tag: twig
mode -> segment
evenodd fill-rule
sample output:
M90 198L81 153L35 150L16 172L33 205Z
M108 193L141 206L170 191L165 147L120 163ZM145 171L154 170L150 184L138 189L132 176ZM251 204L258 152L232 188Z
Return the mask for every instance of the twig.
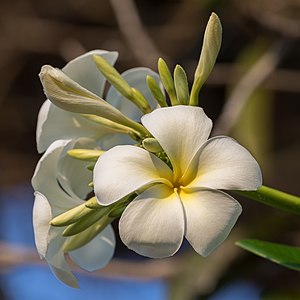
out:
M145 30L141 21L136 7L133 0L110 0L111 5L114 11L117 22L120 30L127 42L133 53L139 62L143 65L151 67L157 66L156 65L159 57L163 56L158 49L148 34Z

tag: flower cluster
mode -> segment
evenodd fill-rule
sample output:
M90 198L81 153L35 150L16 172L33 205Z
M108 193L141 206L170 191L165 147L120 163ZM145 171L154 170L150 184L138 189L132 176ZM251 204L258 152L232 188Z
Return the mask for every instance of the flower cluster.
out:
M262 183L260 168L250 153L233 139L223 136L209 138L213 123L197 104L198 92L211 71L220 47L221 26L215 13L210 18L204 37L204 43L190 95L185 73L182 67L176 66L173 77L164 61L160 58L158 66L159 75L148 68L134 68L120 75L113 66L117 58L117 52L92 51L71 61L61 70L48 66L42 67L40 77L47 98L39 113L37 128L37 146L39 152L45 152L38 163L32 181L35 192L33 219L36 245L41 258L45 259L57 277L69 286L77 287L77 282L66 259L66 254L82 268L91 271L101 268L107 264L113 256L116 240L110 222L119 218L120 237L126 246L144 256L158 258L170 256L177 252L185 237L199 255L207 256L227 237L241 212L241 204L221 190L256 190ZM111 86L104 96L106 80Z

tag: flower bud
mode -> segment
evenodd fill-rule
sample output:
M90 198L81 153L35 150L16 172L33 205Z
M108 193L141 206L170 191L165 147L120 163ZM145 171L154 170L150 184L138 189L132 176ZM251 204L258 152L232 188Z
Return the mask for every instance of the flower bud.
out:
M219 52L221 46L222 36L222 28L221 23L218 17L215 13L212 13L208 22L206 28L203 41L203 44L200 57L199 62L194 75L194 82L192 87L190 101L190 105L198 106L198 98L199 92L201 88L207 79L211 72L215 64L217 56Z
M177 100L175 88L173 79L169 69L165 61L161 58L159 58L158 63L158 69L161 80L170 98L171 104L173 105L177 105L179 104Z
M150 152L155 153L162 152L163 150L158 141L154 138L147 138L143 140L142 144L144 148Z
M189 101L189 90L187 78L186 74L184 70L180 65L176 65L175 69L174 70L174 81L177 98L178 102L183 105L188 105Z
M157 82L153 77L148 75L146 78L147 85L151 92L153 97L154 97L160 106L161 107L165 107L169 106L167 104L165 95L162 92L160 88L158 83Z

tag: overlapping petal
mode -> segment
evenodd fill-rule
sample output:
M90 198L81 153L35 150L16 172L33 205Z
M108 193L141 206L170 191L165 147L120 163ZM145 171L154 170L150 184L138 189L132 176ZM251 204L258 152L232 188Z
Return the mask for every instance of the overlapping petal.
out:
M160 81L158 74L154 72L148 68L138 67L140 68L133 68L128 70L121 74L123 78L127 81L130 86L139 90L144 96L147 100L151 107L153 109L157 108L157 102L153 97L148 87L146 82L146 78L148 75L151 76L159 83ZM128 117L136 121L140 121L143 114L132 102L123 96L112 86L111 86L107 94L106 100L115 107L121 111Z
M182 176L186 169L190 161L203 143L208 139L212 126L212 121L207 117L202 108L197 107L181 106L177 106L158 109L142 117L142 123L158 141L170 159L173 167L175 180Z
M158 182L163 182L170 185L170 181L172 178L172 172L167 165L154 155L141 148L133 146L117 146L104 153L98 160L94 169L94 186L95 194L99 203L103 205L109 205L134 192L142 189Z
M81 138L76 140L71 140L63 149L57 162L57 168L56 177L64 191L68 193L73 199L79 198L80 199L86 199L86 197L93 189L88 185L92 180L92 175L91 171L87 169L88 162L78 160L72 157L67 154L68 150L73 149L79 148L84 149L95 149L97 146L94 140L86 138Z
M185 213L186 225L186 231L185 236L196 252L203 256L207 256L221 243L225 240L238 218L242 210L240 204L234 199L228 195L220 191L214 190L201 190L190 193L180 192L180 198L181 198Z
M163 184L157 184L141 194L127 206L121 217L119 225L121 239L129 248L142 255L155 258L160 258L170 256L177 252L182 242L184 234L184 216L182 204L177 194L170 188Z
M40 256L46 260L57 277L66 284L73 287L78 287L77 280L73 274L65 259L65 255L63 250L64 244L68 238L62 237L63 227L58 227L50 226L49 223L54 217L78 205L83 203L76 191L83 195L90 190L85 187L91 179L91 172L87 172L83 177L77 175L79 170L81 175L86 171L83 168L83 162L73 159L66 154L69 149L75 146L92 146L93 142L88 139L80 139L76 141L72 140L59 140L51 144L40 160L36 168L32 181L33 186L36 191L35 196L35 202L33 212L33 221L36 245ZM114 251L115 241L114 232L109 224L106 229L90 242L90 245L85 245L80 249L73 251L72 256L75 261L82 267L88 270L92 270L92 265L96 268L104 266L111 258ZM78 180L78 177L85 180Z
M80 204L81 200L77 197L78 198L73 198L63 191L58 183L56 175L57 171L57 162L60 156L63 149L67 144L71 142L70 140L59 140L50 145L50 146L41 158L36 167L32 180L32 185L35 191L39 192L47 198L50 203L52 210L52 215L55 216L59 214L63 211L68 210L75 206Z
M259 165L250 153L246 149L231 138L219 136L219 137L212 138L206 142L196 154L189 166L188 170L181 181L187 188L193 188L206 187L216 189L239 190L255 190L262 185L262 177Z

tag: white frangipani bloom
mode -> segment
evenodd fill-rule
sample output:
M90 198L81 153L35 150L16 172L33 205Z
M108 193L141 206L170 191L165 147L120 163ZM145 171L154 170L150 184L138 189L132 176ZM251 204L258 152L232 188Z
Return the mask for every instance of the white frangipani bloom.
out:
M121 239L131 249L143 255L155 258L165 257L175 254L180 247L184 237L200 255L207 256L228 236L242 210L239 202L219 189L232 190L255 190L262 185L261 171L256 161L248 151L231 138L223 136L215 137L208 139L213 124L200 107L182 106L160 108L142 117L142 123L158 142L164 150L170 161L172 169L164 162L156 156L141 148L133 146L117 146L109 150L99 158L94 170L94 187L96 196L100 205L109 205L135 192L139 195L128 205L121 217L119 225Z
M70 238L62 236L63 227L58 227L50 226L49 223L53 218L83 203L83 200L92 189L87 185L92 179L92 173L86 169L86 162L74 159L67 155L67 151L73 148L91 148L95 146L94 142L89 139L82 138L77 140L58 140L51 144L38 163L33 177L32 182L35 192L35 199L33 211L33 222L36 246L40 256L47 261L55 275L66 284L73 287L78 287L77 281L66 261L63 246ZM101 233L84 246L68 253L73 260L82 268L89 271L93 271L103 267L109 262L113 255L115 246L115 237L111 225L108 225Z
M96 140L113 131L109 128L99 124L77 113L73 113L62 109L53 104L50 100L46 100L42 106L39 113L37 127L37 132L36 136L38 152L41 153L45 151L51 143L58 139L75 139L79 137L88 137ZM113 66L118 56L118 52L110 52L102 50L94 50L76 58L68 63L61 71L82 87L99 97L103 97L104 87L106 82L105 78L98 69L93 59L93 55L100 55ZM133 87L141 91L149 102L152 108L156 108L156 103L147 87L146 80L147 75L152 75L159 83L159 78L157 74L148 68L134 68L127 71L122 74L123 78ZM112 104L124 114L136 121L140 121L142 114L137 107L124 97L111 85L105 98L107 102Z

